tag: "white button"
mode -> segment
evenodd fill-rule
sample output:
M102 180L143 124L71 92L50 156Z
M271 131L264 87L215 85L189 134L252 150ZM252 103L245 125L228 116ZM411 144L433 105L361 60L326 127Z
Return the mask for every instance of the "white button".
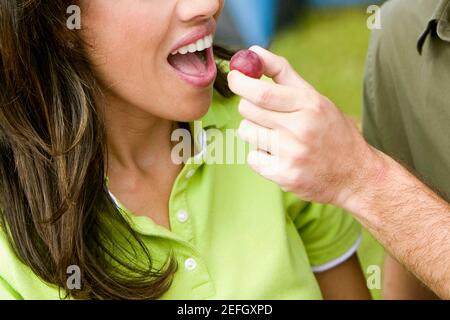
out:
M187 211L183 210L182 210L178 212L177 215L178 220L183 223L187 221L189 219L189 215Z
M186 178L189 179L195 174L195 170L193 169L189 171L188 171L186 175Z
M197 263L194 259L190 258L185 261L185 268L190 271L192 271L197 268Z

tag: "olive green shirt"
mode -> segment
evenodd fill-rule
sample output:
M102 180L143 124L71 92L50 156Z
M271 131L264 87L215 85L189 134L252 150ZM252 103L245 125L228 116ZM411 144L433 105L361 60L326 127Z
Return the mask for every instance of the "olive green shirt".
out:
M363 124L365 137L372 145L403 163L441 195L450 201L450 26L450 0L394 0L386 2L381 11L381 29L374 31L368 55L364 95L364 119Z
M200 134L195 134L196 144L200 152L184 166L173 187L169 202L170 231L148 217L135 215L122 205L119 198L115 200L132 226L141 236L152 255L154 262L162 264L172 251L179 266L172 285L162 299L320 299L322 295L313 272L321 272L336 267L355 253L360 241L360 226L348 215L340 209L329 206L304 202L292 194L282 192L279 187L256 174L244 163L222 164L209 161L217 150L218 132L225 133L227 129L237 129L242 119L237 110L238 99L225 100L216 95L208 113L202 120ZM42 281L15 256L4 234L0 232L0 299L60 299L60 295L57 288ZM237 135L229 136L238 139Z

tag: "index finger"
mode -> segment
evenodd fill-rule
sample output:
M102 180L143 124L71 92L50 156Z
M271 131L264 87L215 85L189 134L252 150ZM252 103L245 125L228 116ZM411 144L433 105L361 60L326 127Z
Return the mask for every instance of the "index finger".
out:
M245 75L238 71L234 70L228 74L228 84L231 91L258 106L265 109L280 112L293 112L298 111L301 107L301 98L303 95L302 91L291 87L268 82L263 80L254 79Z

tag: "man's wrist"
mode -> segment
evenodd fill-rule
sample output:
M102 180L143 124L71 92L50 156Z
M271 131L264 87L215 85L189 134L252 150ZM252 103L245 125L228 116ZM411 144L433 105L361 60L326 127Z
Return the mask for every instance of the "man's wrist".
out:
M355 173L349 184L346 192L347 196L342 197L337 205L352 213L357 217L365 220L369 218L368 215L373 213L374 204L382 198L381 193L385 191L386 183L390 178L388 176L393 174L397 165L395 161L383 153L368 145L368 150L364 155L361 165L356 165L354 169Z

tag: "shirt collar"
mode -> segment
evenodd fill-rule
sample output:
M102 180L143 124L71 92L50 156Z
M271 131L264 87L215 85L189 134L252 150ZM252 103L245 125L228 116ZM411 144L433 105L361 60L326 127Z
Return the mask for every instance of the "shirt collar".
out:
M230 112L230 98L226 98L222 96L216 91L214 90L212 103L206 115L198 121L201 121L202 125L202 128L215 127L213 128L221 129L227 125L231 117Z
M440 1L434 12L432 16L428 21L427 25L425 29L419 38L417 44L417 48L420 54L422 53L423 46L426 39L428 35L433 31L441 40L445 41L450 42L450 0L440 0Z
M208 145L208 137L207 133L208 129L223 129L228 124L231 119L230 107L233 102L229 101L234 100L237 96L232 97L234 98L226 98L221 95L216 91L214 90L213 96L212 103L206 115L200 119L196 121L189 123L191 131L194 135L194 146L198 152L196 156L200 157L200 156L204 154Z

